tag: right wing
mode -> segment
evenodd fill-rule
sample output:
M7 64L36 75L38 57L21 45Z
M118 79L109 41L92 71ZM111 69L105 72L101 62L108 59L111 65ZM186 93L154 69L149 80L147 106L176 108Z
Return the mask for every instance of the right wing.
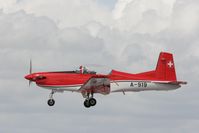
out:
M81 87L78 91L82 93L83 97L86 97L88 93L98 93L103 94L105 95L110 93L110 80L107 76L97 75L99 76L94 76L89 79L88 80L85 84L81 86Z

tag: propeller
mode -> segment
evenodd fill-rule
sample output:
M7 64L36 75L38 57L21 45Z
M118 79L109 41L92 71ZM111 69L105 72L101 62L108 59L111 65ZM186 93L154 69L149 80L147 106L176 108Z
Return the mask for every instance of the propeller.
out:
M30 74L32 74L32 60L30 58L30 60L29 73ZM33 81L29 80L29 88L30 86L32 82Z

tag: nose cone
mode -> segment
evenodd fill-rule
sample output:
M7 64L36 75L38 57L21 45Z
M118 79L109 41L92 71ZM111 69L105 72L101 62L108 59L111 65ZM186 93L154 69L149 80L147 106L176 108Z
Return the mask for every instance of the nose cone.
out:
M24 78L28 80L32 80L32 78L33 78L31 74L30 75L26 75Z

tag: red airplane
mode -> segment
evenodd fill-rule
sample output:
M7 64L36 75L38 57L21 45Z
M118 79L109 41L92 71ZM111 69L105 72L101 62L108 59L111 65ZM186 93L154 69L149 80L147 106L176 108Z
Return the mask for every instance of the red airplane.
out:
M125 94L125 92L136 92L140 91L159 90L174 90L181 87L181 84L185 84L188 82L181 81L177 81L174 63L173 56L171 53L161 52L159 56L158 62L155 70L134 74L113 70L107 75L102 74L98 74L94 71L89 71L86 67L80 66L79 70L71 71L44 72L32 73L32 64L30 61L30 74L24 77L30 82L28 83L34 82L40 87L45 88L51 90L50 97L47 103L49 106L53 106L55 104L55 100L53 98L53 94L56 92L61 92L66 91L77 92L81 93L84 98L85 98L84 105L87 108L91 107L96 105L96 100L93 95L96 93L107 95L113 92L121 92Z

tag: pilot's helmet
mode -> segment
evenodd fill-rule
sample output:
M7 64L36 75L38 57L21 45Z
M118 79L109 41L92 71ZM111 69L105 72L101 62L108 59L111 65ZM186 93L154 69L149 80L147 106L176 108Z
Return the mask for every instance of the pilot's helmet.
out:
M82 72L83 74L83 68L82 64L79 68L81 74Z

